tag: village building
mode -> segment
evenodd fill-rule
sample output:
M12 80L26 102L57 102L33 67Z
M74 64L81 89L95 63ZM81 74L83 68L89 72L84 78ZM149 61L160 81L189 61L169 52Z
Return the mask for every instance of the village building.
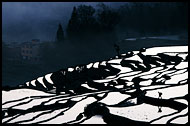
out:
M34 62L39 63L41 61L40 48L40 40L38 39L34 39L30 42L25 42L21 44L21 52L22 60Z

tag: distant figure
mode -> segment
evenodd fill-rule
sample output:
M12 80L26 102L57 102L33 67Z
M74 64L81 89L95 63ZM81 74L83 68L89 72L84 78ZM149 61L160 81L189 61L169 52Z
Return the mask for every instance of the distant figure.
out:
M118 56L120 55L120 49L118 45L116 44L114 44L114 47L116 51Z
M162 94L163 93L159 92L158 91L159 95L158 99L162 99Z
M160 106L158 106L158 113L161 113L162 111L162 107Z
M162 111L162 106L158 106L158 113L161 113ZM162 99L162 92L158 92L159 95L158 99Z

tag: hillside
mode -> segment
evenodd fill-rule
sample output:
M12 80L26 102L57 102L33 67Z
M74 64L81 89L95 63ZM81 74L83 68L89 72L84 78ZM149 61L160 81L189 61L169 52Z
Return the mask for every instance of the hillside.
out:
M2 91L2 123L6 123L29 124L33 123L44 124L73 124L77 123L82 124L123 124L125 123L133 125L140 124L144 125L149 124L184 124L188 123L188 59L188 46L168 46L163 47L143 48L138 51L133 51L99 62L78 65L71 68L63 69L45 75L29 82L27 82L14 89L6 89Z

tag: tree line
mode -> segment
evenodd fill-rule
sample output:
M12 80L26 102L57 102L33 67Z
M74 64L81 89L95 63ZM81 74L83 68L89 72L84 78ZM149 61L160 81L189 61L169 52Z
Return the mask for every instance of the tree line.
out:
M175 34L187 31L188 19L188 4L184 2L144 2L146 3L138 2L130 2L123 5L118 8L112 8L102 3L98 4L96 8L92 6L88 5L81 5L73 8L72 13L65 31L64 31L60 23L57 31L56 40L55 44L51 44L51 46L44 46L44 50L42 50L44 57L46 63L51 62L51 66L56 63L59 64L63 64L67 62L75 62L75 60L72 60L72 57L81 54L82 56L81 50L84 50L84 53L90 53L94 48L95 50L93 51L102 55L102 54L109 51L109 49L104 47L110 47L109 45L113 46L116 42L129 37L134 37L156 35L162 35ZM75 46L72 45L76 45L76 49Z
M145 3L137 2L132 2L123 5L116 9L109 7L102 3L98 5L96 9L94 7L85 5L81 5L77 7L73 7L72 14L67 26L66 33L67 38L74 43L79 41L77 40L84 41L89 40L97 38L97 40L103 39L107 39L111 41L115 41L118 39L118 35L123 33L127 36L130 36L130 34L133 34L142 36L152 34L158 35L161 34L168 34L168 33L172 34L183 31L187 31L188 17L188 4L183 2L154 2L156 3L150 2Z

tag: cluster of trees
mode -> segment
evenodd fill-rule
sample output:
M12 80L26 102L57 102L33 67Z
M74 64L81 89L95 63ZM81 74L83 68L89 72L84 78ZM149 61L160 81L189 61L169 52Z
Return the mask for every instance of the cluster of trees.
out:
M41 52L44 62L44 63L48 65L48 68L53 67L56 69L63 68L63 63L65 66L70 65L75 65L72 63L78 63L76 64L82 63L89 62L89 58L91 58L96 55L100 58L100 54L104 55L103 52L105 52L105 46L100 46L100 44L105 44L106 46L110 43L112 43L112 46L114 42L117 41L117 37L115 33L116 29L115 31L116 26L119 22L119 15L116 10L110 8L103 4L99 4L97 9L91 6L83 5L77 6L79 7L74 7L72 12L71 17L66 28L65 33L60 23L56 34L56 42L54 43L45 43L42 47Z
M125 4L116 9L111 8L102 3L97 5L96 10L93 6L81 5L77 7L74 7L69 21L66 30L66 38L73 43L80 41L80 45L82 42L101 41L99 40L112 41L116 41L120 35L124 33L126 37L130 37L132 32L133 35L138 35L143 36L151 34L157 35L171 33L171 34L187 30L188 18L188 4L183 2L159 2L149 3L132 2ZM63 34L63 31L60 31L60 25L59 27L59 33Z
M44 50L42 52L46 58L45 62L48 63L48 59L52 66L54 63L63 64L69 61L73 55L74 56L77 57L81 51L86 49L82 47L84 46L88 47L86 53L92 52L92 49L95 49L96 54L93 55L103 54L101 51L108 52L109 51L109 47L113 47L112 51L114 52L114 43L128 37L134 37L156 35L163 35L174 34L179 33L183 31L187 31L188 19L188 4L183 2L158 2L150 3L130 2L123 5L118 8L112 8L102 3L98 4L96 8L91 6L83 5L77 6L79 7L74 7L69 21L64 33L64 31L60 23L57 32L56 43L48 46L44 46ZM73 44L74 45L78 48L74 48ZM85 57L86 59L89 57Z
M116 11L111 8L108 7L104 4L99 4L97 10L91 6L83 5L78 6L77 8L75 7L74 6L73 11L66 30L67 32L67 36L70 41L74 42L74 43L79 41L85 43L86 45L86 41L89 42L93 42L102 40L111 41L115 41L116 39L114 35L115 27L119 22L119 15ZM111 37L113 39L107 39Z

